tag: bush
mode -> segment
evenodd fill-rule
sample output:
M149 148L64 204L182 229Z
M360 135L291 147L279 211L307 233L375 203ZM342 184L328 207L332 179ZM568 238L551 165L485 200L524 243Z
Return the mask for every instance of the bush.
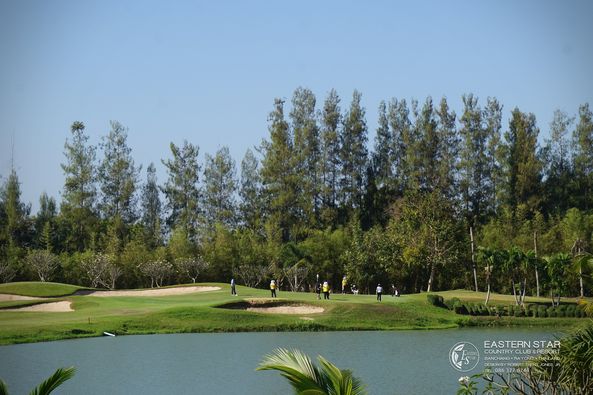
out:
M547 317L552 317L550 318L556 317L556 312L554 307L549 307L547 310Z
M461 303L460 299L456 297L454 297L445 301L444 302L448 309L449 308L450 310L454 310L454 308L455 304L460 303Z
M539 318L543 318L547 317L547 310L545 306L538 306L537 313L537 317Z
M440 295L432 294L428 294L427 297L427 299L429 302L431 304L438 307L447 307L444 302L444 298Z
M463 314L465 315L469 314L469 313L466 306L460 302L458 302L454 305L454 309L455 313L459 314Z
M556 307L556 316L559 317L565 317L565 306L560 306Z
M576 306L572 305L570 305L566 307L565 314L566 317L575 317Z

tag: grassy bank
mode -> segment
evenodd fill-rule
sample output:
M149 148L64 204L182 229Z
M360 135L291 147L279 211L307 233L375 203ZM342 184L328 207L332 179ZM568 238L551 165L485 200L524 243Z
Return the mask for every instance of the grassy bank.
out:
M458 315L448 310L429 305L425 294L404 295L398 298L383 296L383 302L378 303L373 295L349 295L333 294L330 301L318 300L315 294L303 293L279 292L278 302L304 303L323 307L325 311L319 314L288 315L257 313L243 310L219 308L219 306L249 298L269 298L269 291L237 286L239 297L232 297L227 284L202 284L210 286L219 286L222 290L181 295L152 297L100 297L72 295L79 287L60 284L16 283L0 286L0 293L12 293L29 296L53 296L41 302L65 300L72 301L73 312L55 313L10 311L4 308L0 313L0 344L6 344L64 339L68 338L100 336L105 330L119 335L130 334L205 332L375 330L422 329L439 329L463 326L504 325L571 327L579 325L583 320L567 318L468 317ZM447 291L438 293L448 298L457 297L463 300L471 300L482 295L467 291ZM511 303L512 296L493 294L491 303ZM3 307L33 304L40 301L12 301L3 303Z

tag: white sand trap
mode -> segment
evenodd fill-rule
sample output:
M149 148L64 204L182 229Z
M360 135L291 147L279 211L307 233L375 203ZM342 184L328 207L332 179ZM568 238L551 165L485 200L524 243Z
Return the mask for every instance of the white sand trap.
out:
M182 295L199 292L203 292L220 290L220 287L208 286L192 286L188 287L163 288L143 290L126 290L104 291L94 291L86 294L90 296L103 297L126 296L136 296L140 297L159 296L163 296Z
M39 298L24 296L8 294L0 294L0 302L7 301L14 301L31 300L35 300L39 299Z
M71 301L61 301L57 302L44 303L20 308L16 309L5 309L1 311L7 311L11 312L15 311L38 312L70 312L75 311L71 307Z
M305 314L311 314L320 313L324 312L324 308L315 306L295 305L294 306L288 305L284 306L262 307L249 307L245 310L249 311L261 313L280 314L298 314L296 315Z

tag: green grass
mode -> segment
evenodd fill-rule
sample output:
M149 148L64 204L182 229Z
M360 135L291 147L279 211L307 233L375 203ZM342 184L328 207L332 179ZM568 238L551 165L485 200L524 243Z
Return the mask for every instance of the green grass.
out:
M81 289L87 289L84 287L66 284L47 282L43 283L37 282L13 282L15 283L0 284L0 293L36 297L54 297L70 295Z
M154 297L99 297L72 295L80 287L48 283L16 283L0 286L0 294L9 289L21 295L36 296L61 296L54 300L70 300L75 311L66 313L21 312L3 309L0 313L0 344L9 344L94 336L100 336L105 330L119 335L132 334L209 332L270 331L386 330L455 328L461 326L514 325L568 327L579 325L583 320L567 318L548 318L480 317L460 316L448 310L430 305L425 294L404 295L398 298L384 296L381 303L377 302L374 295L348 295L334 294L329 301L317 300L315 293L302 293L279 292L277 301L305 303L325 307L322 314L292 315L266 314L241 310L225 309L219 306L251 298L269 298L269 291L237 286L239 297L232 297L227 284L202 284L220 286L222 290L182 295ZM446 298L457 297L463 300L473 300L477 293L462 290L456 291L437 292ZM492 294L491 303L512 303L512 296ZM36 303L35 301L1 302L0 308Z

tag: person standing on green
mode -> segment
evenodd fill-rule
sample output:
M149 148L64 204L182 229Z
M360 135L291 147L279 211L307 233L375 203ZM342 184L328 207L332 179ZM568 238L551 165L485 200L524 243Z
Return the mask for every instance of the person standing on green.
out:
M329 285L327 281L324 281L323 286L324 300L326 299L330 299L329 294Z
M347 277L345 276L343 276L342 283L342 294L345 294L346 292L347 281Z
M277 297L276 296L276 284L275 280L271 280L270 284L271 296L273 298Z
M376 289L377 299L377 301L381 301L381 300L383 289L380 283L379 283Z

